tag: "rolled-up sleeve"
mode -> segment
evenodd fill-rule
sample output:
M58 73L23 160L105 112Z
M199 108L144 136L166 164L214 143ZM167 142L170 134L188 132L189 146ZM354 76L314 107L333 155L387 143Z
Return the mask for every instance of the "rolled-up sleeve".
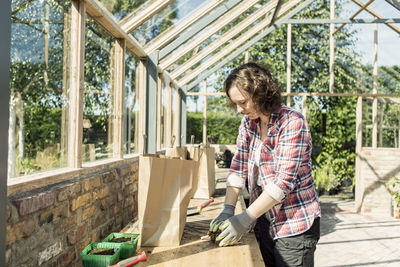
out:
M290 192L294 189L299 169L302 162L309 157L310 150L309 150L311 139L311 134L306 120L300 117L294 120L290 120L286 126L282 130L280 134L279 142L275 151L275 163L273 181L273 185L268 185L266 189L274 199L280 201Z
M236 151L232 159L230 171L229 175L228 175L226 184L229 186L238 187L243 189L245 185L245 180L247 179L248 171L248 163L247 165L249 150L249 143L248 124L248 120L244 116L239 127L239 131L237 139L237 146Z

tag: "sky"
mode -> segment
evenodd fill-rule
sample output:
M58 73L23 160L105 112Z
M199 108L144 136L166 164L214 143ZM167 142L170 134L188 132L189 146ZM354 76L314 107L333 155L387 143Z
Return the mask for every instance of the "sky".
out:
M400 65L400 35L385 24L378 24L378 65L383 66ZM359 51L363 54L362 61L365 64L372 64L373 60L374 42L374 24L352 24L345 27L351 27L359 30L357 46ZM396 9L384 0L375 0L369 7L375 11L378 14L384 18L400 18L400 11ZM349 18L361 8L359 6L351 1L345 6L346 10L339 18ZM371 19L374 17L366 11L363 11L354 18L358 19ZM400 29L400 22L394 25ZM368 2L366 0L362 0L364 4Z

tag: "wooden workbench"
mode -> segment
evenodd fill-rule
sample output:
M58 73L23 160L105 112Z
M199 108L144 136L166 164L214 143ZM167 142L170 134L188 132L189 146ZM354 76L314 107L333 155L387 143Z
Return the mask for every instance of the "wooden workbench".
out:
M184 230L180 245L175 247L144 247L138 248L138 253L145 251L148 258L147 262L141 262L136 266L183 267L199 267L218 266L241 267L246 266L263 267L264 264L254 233L249 233L244 235L239 243L233 246L225 247L220 247L215 243L205 240L199 238L207 234L211 220L217 216L221 210L222 205L224 201L224 194L218 194L218 188L216 197L214 197L215 201L203 210L201 214L187 217L187 221ZM235 213L240 213L245 207L242 195L237 203ZM192 199L189 204L189 208L198 206L205 200L196 199ZM124 232L137 232L137 227L124 228Z

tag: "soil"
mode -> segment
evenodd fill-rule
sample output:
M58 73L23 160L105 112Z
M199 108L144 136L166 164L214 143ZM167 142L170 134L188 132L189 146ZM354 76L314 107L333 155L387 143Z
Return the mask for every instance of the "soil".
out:
M129 243L133 242L133 238L127 237L122 237L118 238L114 238L109 242L118 243Z
M216 242L216 238L221 232L220 228L219 230L218 228L216 232L211 232L209 230L207 234L210 236L210 241L214 243Z
M115 249L113 248L94 248L87 254L90 255L114 255L115 251Z

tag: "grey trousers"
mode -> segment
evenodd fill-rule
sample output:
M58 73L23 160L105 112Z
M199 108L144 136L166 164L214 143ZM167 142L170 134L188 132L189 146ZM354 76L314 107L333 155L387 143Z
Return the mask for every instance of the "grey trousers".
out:
M320 219L316 218L311 228L303 234L274 240L273 239L269 232L269 223L265 216L261 216L257 221L254 230L263 258L266 267L290 267L295 266L310 267L314 267L314 254L320 235Z

